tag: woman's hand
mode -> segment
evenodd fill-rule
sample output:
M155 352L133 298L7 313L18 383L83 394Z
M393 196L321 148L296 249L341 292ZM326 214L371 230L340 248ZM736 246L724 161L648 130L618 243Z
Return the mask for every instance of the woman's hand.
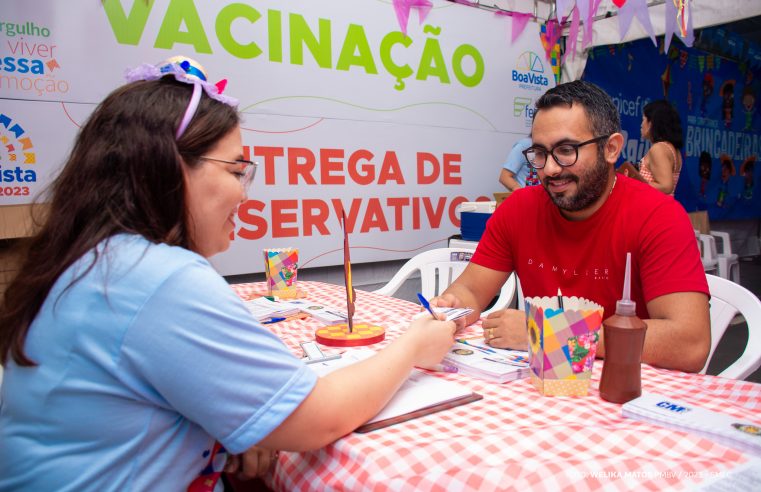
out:
M433 320L430 316L426 316L412 320L408 329L401 338L406 336L415 347L415 360L414 365L418 367L433 367L441 361L454 342L454 334L456 330L456 324L452 321Z
M484 334L485 343L496 348L507 348L519 350L527 350L528 346L528 341L526 319L525 312L514 309L505 309L491 313L482 323Z

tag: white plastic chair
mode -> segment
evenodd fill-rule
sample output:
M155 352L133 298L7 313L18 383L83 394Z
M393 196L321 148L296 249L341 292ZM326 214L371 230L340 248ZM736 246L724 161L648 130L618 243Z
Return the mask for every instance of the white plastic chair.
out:
M468 264L474 251L466 248L439 248L420 253L407 261L397 273L391 278L387 284L374 292L379 294L391 296L397 291L406 280L419 271L421 280L421 293L428 299L441 294L462 272ZM484 316L496 310L503 309L511 304L516 292L515 274L511 274L501 289L497 300L492 307L482 313Z
M738 284L726 279L712 275L706 275L711 295L710 304L711 334L711 347L707 361L701 372L704 374L719 342L733 318L739 313L746 319L748 332L748 342L743 352L737 360L719 374L719 376L736 379L743 379L761 367L761 301L750 291Z
M727 279L739 284L740 282L740 276L739 259L737 254L733 254L731 250L731 243L729 233L721 231L710 230L710 235L716 239L721 245L721 252L717 253L718 269L718 273L720 277Z
M719 264L717 251L714 236L702 234L696 229L694 231L698 246L701 255L701 259L705 273L710 274L718 275L719 271Z

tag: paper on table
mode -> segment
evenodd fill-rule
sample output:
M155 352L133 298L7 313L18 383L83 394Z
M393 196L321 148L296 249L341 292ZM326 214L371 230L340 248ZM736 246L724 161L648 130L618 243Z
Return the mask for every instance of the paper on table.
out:
M528 352L494 348L485 344L484 339L479 337L470 339L458 339L444 358L444 362L456 367L458 373L472 377L500 383L524 378L529 375Z
M356 431L360 432L372 430L451 407L456 405L478 400L482 398L462 385L432 375L413 368L409 377L385 407L365 424ZM339 368L353 364L372 356L375 352L365 349L356 349L344 353L341 359L312 364L308 366L321 377Z
M662 395L645 393L641 396L624 404L622 408L622 416L696 434L742 451L761 456L761 421L756 415L741 419L725 414L713 411Z
M453 321L468 315L474 311L470 308L461 308L443 307L431 306L431 309L437 314L445 314L445 321ZM414 318L418 318L422 316L430 316L430 312L429 314L428 311L422 311L419 313L412 317Z
M299 311L297 307L292 306L288 303L284 303L270 300L265 297L259 297L251 300L244 301L245 306L249 311L257 320L262 321L269 318L280 317L287 317L297 314Z
M288 301L288 304L296 308L302 312L310 315L327 325L331 325L345 323L348 321L348 315L346 311L341 309L335 308L304 299Z

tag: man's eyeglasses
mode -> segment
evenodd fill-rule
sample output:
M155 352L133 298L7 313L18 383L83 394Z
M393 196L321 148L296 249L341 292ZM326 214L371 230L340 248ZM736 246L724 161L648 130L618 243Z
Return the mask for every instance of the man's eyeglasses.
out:
M244 171L234 173L244 189L247 189L253 181L256 171L258 167L258 163L250 160L238 159L233 161L201 156L200 159L208 161L211 161L240 166L245 166Z
M568 167L573 165L577 162L578 156L578 148L610 137L610 135L602 135L580 143L561 143L548 150L539 146L532 146L522 152L530 165L536 169L542 169L546 164L548 155L552 155L556 163L562 167Z

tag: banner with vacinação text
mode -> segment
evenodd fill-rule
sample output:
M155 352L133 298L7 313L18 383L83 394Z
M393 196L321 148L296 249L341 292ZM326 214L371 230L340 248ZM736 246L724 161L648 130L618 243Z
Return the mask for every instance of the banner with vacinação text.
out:
M555 83L551 63L545 57L538 24L530 23L514 44L510 42L511 18L438 0L422 24L413 8L406 37L401 31L391 0L358 0L339 2L256 0L8 0L0 12L0 139L0 205L30 203L58 173L82 123L108 93L123 83L124 70L144 62L156 63L175 55L193 57L205 67L212 82L228 79L226 93L240 99L244 155L261 163L256 179L237 215L231 250L211 259L223 275L262 271L262 248L299 247L302 266L342 264L339 210L346 209L354 262L401 259L444 242L459 230L458 203L486 199L500 189L497 174L513 142L529 132L532 102Z

